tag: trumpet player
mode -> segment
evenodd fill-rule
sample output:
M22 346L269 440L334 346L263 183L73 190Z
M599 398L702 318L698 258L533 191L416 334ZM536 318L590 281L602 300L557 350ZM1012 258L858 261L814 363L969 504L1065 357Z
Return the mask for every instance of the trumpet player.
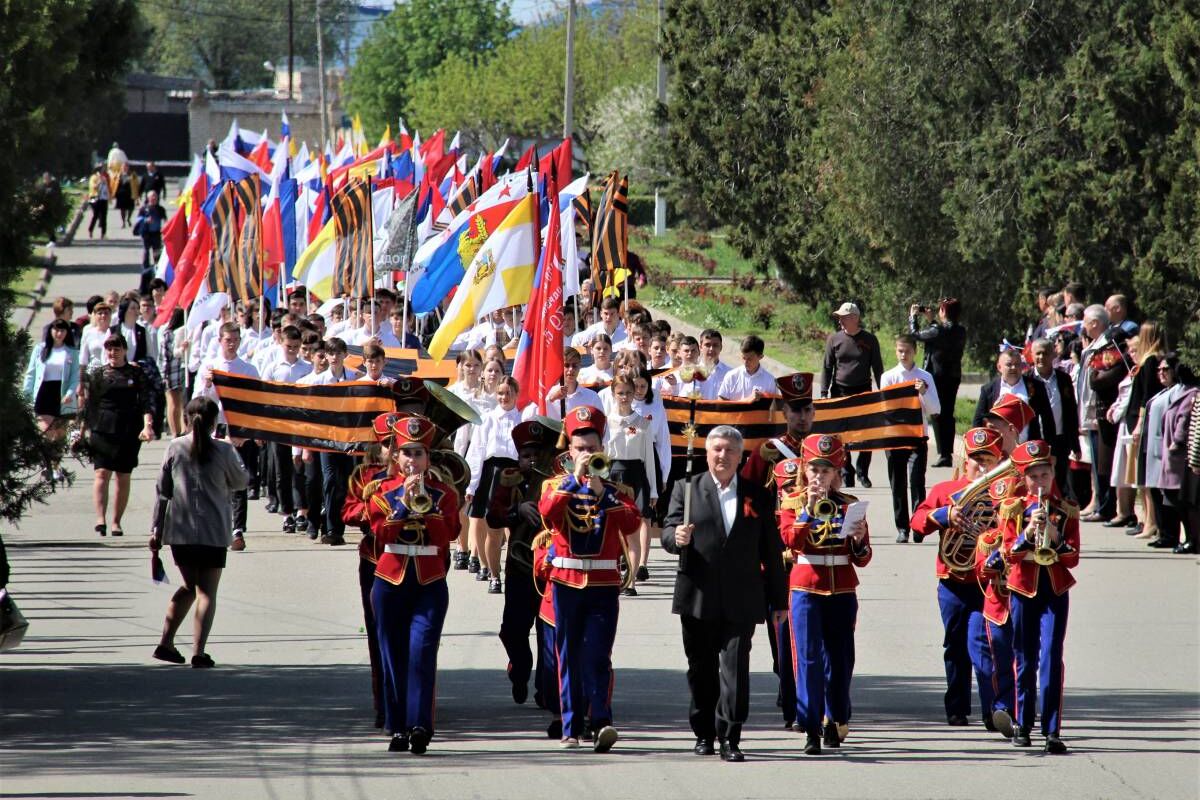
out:
M617 741L618 733L614 726L611 702L612 675L611 652L615 640L621 580L617 559L628 552L626 539L637 531L642 519L631 499L619 492L617 486L596 473L595 456L602 455L606 418L599 409L581 405L568 412L564 421L572 469L566 475L549 479L544 485L538 507L551 534L548 579L552 585L562 724L562 747L576 749L585 733L584 716L590 709L594 751L607 753Z
M379 552L370 601L376 618L383 677L385 725L392 734L389 751L424 754L435 732L434 722L437 652L448 605L446 579L450 543L459 537L460 525L457 491L429 476L429 449L440 432L427 417L412 415L398 418L392 426L391 473L366 502L366 515Z
M971 671L975 673L984 728L994 732L993 715L999 709L1011 715L1014 691L1010 626L1002 626L990 637L984 611L984 591L976 560L978 526L990 524L994 509L987 486L981 488L979 499L964 500L968 488L977 485L1004 457L1001 434L989 428L971 428L963 436L965 454L964 477L936 484L923 502L918 505L909 523L914 542L921 543L926 536L939 535L939 544L935 558L938 581L937 598L944 629L943 655L947 686L943 701L948 725L967 726L971 707Z
M999 509L1002 554L989 560L989 568L998 569L1000 557L1009 565L1008 586L1012 593L1012 614L1017 676L1017 726L1012 738L1016 747L1029 747L1035 718L1040 717L1045 753L1064 754L1067 749L1060 736L1064 673L1063 650L1069 606L1069 589L1076 583L1069 570L1078 564L1080 543L1077 505L1063 498L1054 482L1054 461L1049 443L1034 439L1016 448L1011 457L1024 479L1024 496L1006 500ZM1041 696L1040 716L1037 709L1039 691Z
M841 471L847 461L846 451L839 436L819 434L806 437L802 446L803 468L807 484L802 494L799 488L781 496L778 517L780 533L793 558L790 580L790 620L797 703L796 728L806 733L805 755L820 754L822 746L839 747L847 732L851 709L850 688L855 656L854 633L858 609L856 567L866 566L872 555L866 519L858 521L851 530L844 530L842 522L847 504L856 499L841 492Z

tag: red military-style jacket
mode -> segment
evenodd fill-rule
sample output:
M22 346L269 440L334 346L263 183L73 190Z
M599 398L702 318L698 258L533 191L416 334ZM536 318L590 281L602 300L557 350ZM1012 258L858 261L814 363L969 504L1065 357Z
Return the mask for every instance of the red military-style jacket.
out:
M785 546L797 558L790 572L790 588L794 591L803 591L824 595L854 593L858 584L856 568L865 566L873 557L868 532L859 545L855 545L849 537L843 538L830 537L822 546L815 545L811 538L813 524L819 522L809 516L807 509L793 507L803 502L804 490L782 494L778 514L779 530ZM854 497L840 493L831 493L830 498L842 506L855 501ZM838 564L806 563L808 558L814 561L846 561Z
M346 499L343 505L342 518L345 524L356 526L369 526L366 511L368 498L388 475L388 466L379 464L362 464L355 468L348 481L348 489ZM359 543L359 554L361 559L376 563L381 549L369 527L365 527L364 535Z
M617 563L625 550L624 539L639 529L641 516L630 498L613 483L604 480L602 496L598 498L572 475L552 477L544 482L538 508L552 536L552 558L604 562L611 565L580 568L551 564L548 576L549 581L576 588L595 586L619 586L621 581ZM568 523L569 518L590 506L595 506L597 525L587 531L572 531Z
M425 585L445 578L450 543L459 537L460 527L458 495L453 488L427 477L425 481L426 490L433 503L432 511L422 516L413 515L403 502L405 476L399 474L387 478L366 502L366 512L376 543L377 560L376 576L397 586L402 582L410 563L414 562L419 583ZM386 552L387 544L435 546L436 554L415 556ZM412 525L418 520L423 524L419 528Z
M942 535L949 527L949 509L954 502L956 494L972 483L965 477L939 483L932 487L925 499L916 507L911 518L909 527L916 541L935 534ZM976 581L975 572L961 573L949 570L941 556L941 549L939 545L935 553L936 574L939 579L956 581L962 583L971 583Z
M552 568L549 562L552 547L548 544L533 548L533 572L535 583L540 590L541 600L538 612L539 618L547 624L552 626L556 625L553 601L553 588L549 581L550 573Z
M751 451L740 473L740 477L757 486L765 486L769 488L774 484L767 479L772 477L775 464L769 462L761 456L761 446ZM790 433L786 433L777 439L791 451L792 455L782 454L782 458L800 458L802 450L802 441L793 437Z
M1054 489L1046 499L1052 524L1059 528L1062 537L1055 548L1059 560L1047 566L1039 565L1033 558L1034 544L1025 538L1024 532L1030 516L1037 508L1037 498L1033 494L1007 500L1001 506L999 528L1002 538L1003 556L1010 566L1007 584L1011 591L1026 597L1032 597L1036 595L1042 571L1046 572L1054 592L1059 595L1066 593L1076 582L1070 571L1079 562L1080 537L1077 504L1065 499Z

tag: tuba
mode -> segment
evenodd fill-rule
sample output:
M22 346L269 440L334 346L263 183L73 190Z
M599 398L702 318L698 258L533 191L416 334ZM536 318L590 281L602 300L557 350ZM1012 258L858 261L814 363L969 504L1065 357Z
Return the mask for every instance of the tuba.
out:
M939 555L949 571L961 574L973 572L975 568L975 559L980 535L994 526L996 509L989 495L989 489L994 481L1015 474L1016 468L1006 459L965 488L952 507L958 511L956 523L942 533L939 543Z

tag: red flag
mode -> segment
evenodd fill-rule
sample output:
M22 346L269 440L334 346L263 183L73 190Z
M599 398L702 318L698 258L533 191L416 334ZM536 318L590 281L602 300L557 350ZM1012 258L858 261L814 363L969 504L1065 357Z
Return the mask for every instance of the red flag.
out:
M570 139L564 139L563 142L539 160L537 169L540 180L544 180L547 175L553 173L558 186L564 186L570 183L572 179L572 143Z
M495 157L494 153L488 153L484 159L479 174L479 194L482 194L492 187L496 182L496 178L493 166Z
M419 146L419 152L424 163L428 165L443 158L444 152L444 147L445 129L440 129Z
M532 165L536 156L536 144L530 146L527 150L521 157L514 168L513 172L519 172L527 168Z
M207 274L209 263L209 254L212 248L212 231L207 216L202 212L192 216L189 228L188 241L175 266L175 278L158 309L158 313L152 325L160 327L168 323L175 307L189 307Z
M536 402L540 413L546 414L546 394L562 379L564 355L563 332L563 288L559 214L552 211L547 227L545 244L527 309L513 371L519 386L518 409ZM550 209L557 209L558 201L557 184L552 174L547 181L547 193Z
M249 154L248 159L257 165L265 172L270 174L273 166L270 157L268 146L268 140L264 137Z
M186 246L189 234L187 221L184 206L179 206L164 226L162 230L163 245L171 264L178 264L181 255Z
M285 249L283 236L281 208L279 198L272 194L268 199L267 207L263 210L262 225L264 267L276 267L285 261Z

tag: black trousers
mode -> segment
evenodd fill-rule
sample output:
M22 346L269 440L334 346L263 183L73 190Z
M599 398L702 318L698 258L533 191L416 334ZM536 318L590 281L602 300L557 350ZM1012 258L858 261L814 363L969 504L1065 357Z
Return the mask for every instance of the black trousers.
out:
M1075 492L1070 479L1070 451L1076 444L1064 436L1056 436L1051 445L1052 453L1055 459L1055 480L1058 488L1065 498L1075 500Z
M293 515L296 509L294 493L294 469L290 445L273 442L271 448L274 477L274 485L280 512L287 515Z
M368 647L374 708L377 718L383 716L382 691L382 671L378 635L371 599L371 593L375 578L376 564L360 556L358 570L360 590Z
M527 685L534 666L534 658L529 639L530 632L534 625L542 599L536 588L531 572L521 567L514 567L513 560L507 560L505 569L504 602L499 636L508 657L508 676L513 683Z
M872 458L872 451L859 451L851 464L851 459L847 458L846 465L842 468L843 486L847 488L853 487L855 482L855 475L867 477ZM871 391L871 383L855 386L848 386L840 384L835 381L830 390L830 397L842 397Z
M741 730L749 712L750 671L749 662L754 625L724 621L708 621L684 615L681 619L683 642L688 664L687 679L691 696L689 720L696 738L711 740L720 739L736 744L740 741Z
M233 519L233 529L245 532L247 527L248 489L243 489L233 493L232 499ZM246 439L237 450L253 481L257 470L258 446L254 439Z
M303 462L304 476L304 489L305 501L304 506L306 509L310 535L313 531L322 530L329 531L328 527L324 525L323 508L323 498L324 494L323 483L323 474L320 458L323 454L312 453L312 460Z
M948 460L952 458L955 444L956 424L954 411L957 394L961 381L961 377L947 377L934 375L934 385L942 405L942 411L931 423L935 439L938 458Z
M927 456L927 447L921 447L914 449L886 450L895 524L897 531L908 531L911 516L909 502L911 497L911 507L915 509L926 497L925 477Z

